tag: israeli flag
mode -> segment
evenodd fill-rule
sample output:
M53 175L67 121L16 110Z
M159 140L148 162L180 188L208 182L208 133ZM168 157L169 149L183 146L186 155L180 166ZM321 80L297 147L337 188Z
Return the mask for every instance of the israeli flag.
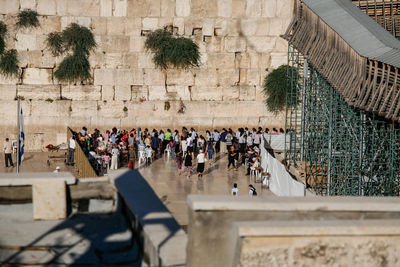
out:
M24 126L23 113L22 108L20 105L19 112L19 149L19 163L21 164L24 158L24 145L25 139Z

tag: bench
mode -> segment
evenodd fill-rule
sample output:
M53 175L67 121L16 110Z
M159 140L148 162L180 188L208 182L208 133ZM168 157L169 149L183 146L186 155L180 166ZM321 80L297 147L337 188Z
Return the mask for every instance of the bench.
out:
M32 186L33 217L36 220L52 220L65 219L67 216L67 199L66 184L76 184L76 179L70 172L50 173L4 173L0 174L0 186Z

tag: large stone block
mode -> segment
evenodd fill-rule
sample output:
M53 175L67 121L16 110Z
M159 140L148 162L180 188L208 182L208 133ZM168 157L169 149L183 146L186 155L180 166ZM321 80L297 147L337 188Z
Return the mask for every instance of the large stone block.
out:
M181 17L185 17L190 16L191 10L191 1L189 0L176 0L176 7L175 12L176 16Z
M32 185L33 218L36 220L54 220L65 219L67 215L67 204L66 185L64 180L49 180L51 179L41 182L37 182Z
M114 85L115 83L115 70L113 69L95 69L94 72L94 84L97 85Z
M152 59L153 57L153 53L149 53L145 52L139 54L138 63L138 67L141 68L155 68L155 66Z
M202 34L205 36L213 36L214 34L214 20L209 18L205 18L203 19Z
M191 100L191 94L189 88L189 86L185 86L180 85L176 86L167 86L167 91L166 96L169 98L167 99L178 100Z
M282 65L287 64L287 53L271 53L271 59L270 68L275 69Z
M98 116L98 108L97 101L71 101L71 116L79 116L88 118L89 117L94 117Z
M0 14L8 14L17 13L19 9L19 1L15 0L0 0Z
M175 0L161 0L161 17L174 17L175 13Z
M28 68L27 68L23 71L23 75L22 80L23 84L52 84L52 80L53 70L51 69Z
M68 0L67 3L67 13L72 16L86 16L91 17L100 15L100 1L98 0Z
M208 41L206 39L206 49L208 53L204 53L202 53L201 57L206 57L208 60L208 54L210 52L218 53L222 51L223 44L222 39L223 41L223 38L218 36L213 36L209 38ZM202 61L202 63L205 63L207 61Z
M128 106L128 104L123 101L109 101L107 102L99 102L99 115L104 117L111 118L119 118L123 117L125 112L123 111L125 106Z
M286 52L287 54L288 48L288 42L282 38L277 38L275 47L274 52L279 52L284 53Z
M207 66L210 68L233 69L235 66L235 54L233 53L209 53L208 57Z
M218 12L218 16L223 17L224 17L228 18L232 16L232 0L218 0L217 4Z
M223 87L223 101L224 101L239 100L240 90L239 86L234 86L232 87Z
M124 25L126 22L124 17L108 17L107 19L106 17L107 25L107 34L110 35L124 35L125 33L125 29Z
M260 17L262 12L262 1L258 0L247 0L246 11L246 16L249 17Z
M142 52L144 49L145 37L141 36L131 36L130 39L130 51L133 52Z
M275 45L277 37L270 37L254 36L250 36L252 37L248 37L248 47L257 52L271 52L275 47Z
M138 54L136 53L127 53L123 54L123 68L138 68Z
M151 1L147 1L148 9L147 16L154 17L160 17L161 1L159 0L149 0Z
M222 87L203 87L193 86L191 89L191 100L194 101L222 101L222 97L223 91Z
M17 33L16 37L17 41L16 40L15 48L18 50L25 50L29 51L36 50L36 35L28 34L23 34Z
M246 39L242 37L224 37L225 41L224 50L227 52L242 52L246 51L247 45Z
M27 100L49 100L50 102L55 100L60 99L61 95L60 94L60 85L44 85L40 84L42 85L18 85L17 88L18 96L22 96Z
M123 64L123 54L119 53L105 53L103 59L103 66L104 68L115 69L121 68Z
M158 69L154 69L150 68L151 69L144 69L144 84L147 85L157 85L162 86L160 85L165 85L166 81L166 77L165 72L162 71Z
M114 3L113 16L121 17L122 16L126 16L127 14L127 10L128 6L127 4L127 0L114 0Z
M127 16L130 17L146 17L147 15L148 8L147 4L147 0L131 0L127 2L128 7L127 10Z
M240 86L239 89L239 100L244 101L254 101L256 96L256 87L254 86Z
M276 15L279 17L284 18L288 20L290 20L293 14L293 9L294 1L290 0L275 0L277 1L276 10Z
M92 17L91 20L91 29L94 35L106 35L107 33L107 19L103 17Z
M101 17L105 17L112 16L113 5L113 1L111 0L100 0L100 15Z
M102 100L105 101L110 101L114 100L115 92L115 86L109 85L105 85L101 86L101 92Z
M124 85L116 85L115 88L115 100L120 101L130 101L131 99L131 85L127 85L123 84Z
M277 13L277 4L282 2L282 3L286 1L280 0L264 0L262 4L262 16L265 17L272 18L276 17ZM289 8L286 4L284 8L289 9Z
M241 79L241 77L239 77L239 70L237 69L218 69L217 72L218 81L218 85L224 87L228 87L236 85L239 83L239 79Z
M173 26L177 28L178 28L178 34L183 35L185 30L185 19L180 17L181 18L175 17L174 16L173 22Z
M56 0L37 0L37 12L41 15L56 15L57 11L57 7ZM17 2L16 0L15 2Z
M108 52L119 52L123 53L125 52L129 52L130 42L130 37L128 36L124 36L121 35L117 36L103 36L101 37L102 47L103 51Z
M11 85L1 84L0 87L0 100L14 100L16 96L16 91L17 86L15 85Z
M158 27L158 18L143 18L142 23L142 29L145 30L150 30L152 31L157 29Z
M235 18L241 18L245 17L246 9L246 0L232 0L232 17Z
M189 86L194 84L194 78L193 74L190 70L174 69L168 69L167 72L167 85L189 85Z
M136 85L138 86L133 85L132 87L131 85L131 100L134 101L144 101L148 100L148 86L144 86Z
M168 98L166 94L167 93L166 88L165 86L149 86L148 89L148 99L149 101L156 100L168 100Z
M82 26L84 26L88 28L90 28L91 22L91 18L89 17L78 17L64 16L62 17L61 18L61 30L63 30L67 27L72 23L76 23Z
M258 18L257 21L257 23L255 35L260 36L266 36L270 35L270 32L271 20L273 20L273 18Z
M56 7L56 11L58 16L63 16L67 15L67 1L69 0L57 0L56 5L57 5Z
M143 83L143 73L142 69L116 69L115 72L115 84L118 85L142 85Z
M20 9L22 10L26 9L30 9L35 10L36 8L36 0L20 0Z
M140 36L141 35L142 25L142 19L139 17L129 17L125 18L125 34L128 35L132 36L132 35L136 36Z
M216 69L212 69L211 68L207 69L200 69L194 70L195 78L195 83L196 87L210 87L217 86L218 82L218 75Z
M61 94L62 98L64 98L74 100L101 100L101 86L93 86L87 85L83 86L63 85L61 88Z

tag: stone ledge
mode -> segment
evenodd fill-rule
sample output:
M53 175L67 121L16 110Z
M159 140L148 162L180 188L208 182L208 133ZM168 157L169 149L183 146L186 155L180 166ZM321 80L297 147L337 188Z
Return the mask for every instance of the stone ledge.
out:
M359 211L364 212L369 211L373 212L377 211L382 212L400 212L400 199L393 197L382 198L376 197L361 198L359 197L274 197L276 196L266 197L259 196L256 198L251 198L247 196L242 196L237 198L233 198L229 196L209 196L205 197L200 195L189 195L187 201L190 208L194 210L214 210L233 211L248 210L271 211Z
M341 236L345 235L358 236L389 235L400 235L400 220L349 220L305 221L300 221L296 220L292 221L259 221L235 222L234 224L238 235L242 237L246 236L250 237L263 237L286 236Z
M76 184L76 179L71 173L67 172L54 173L50 172L50 173L39 172L37 173L18 173L20 174L12 173L4 173L0 174L0 186L19 186L32 185L37 183L55 180L64 180L66 184Z

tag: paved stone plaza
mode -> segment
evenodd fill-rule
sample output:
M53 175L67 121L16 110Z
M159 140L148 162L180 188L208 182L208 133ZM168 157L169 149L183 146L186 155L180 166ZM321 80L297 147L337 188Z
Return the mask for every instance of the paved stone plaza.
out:
M220 153L217 157L217 161L210 166L207 161L203 178L198 178L196 174L192 175L189 181L185 175L178 176L176 162L166 156L162 159L157 160L149 167L143 167L139 168L141 173L151 186L159 197L172 213L179 224L185 228L188 222L187 205L187 195L192 194L215 195L230 195L234 183L238 183L239 195L243 196L248 195L249 190L247 186L251 183L255 186L259 195L273 195L270 191L262 188L260 183L254 183L254 177L246 176L245 170L243 166L236 171L233 170L227 171L227 156Z

